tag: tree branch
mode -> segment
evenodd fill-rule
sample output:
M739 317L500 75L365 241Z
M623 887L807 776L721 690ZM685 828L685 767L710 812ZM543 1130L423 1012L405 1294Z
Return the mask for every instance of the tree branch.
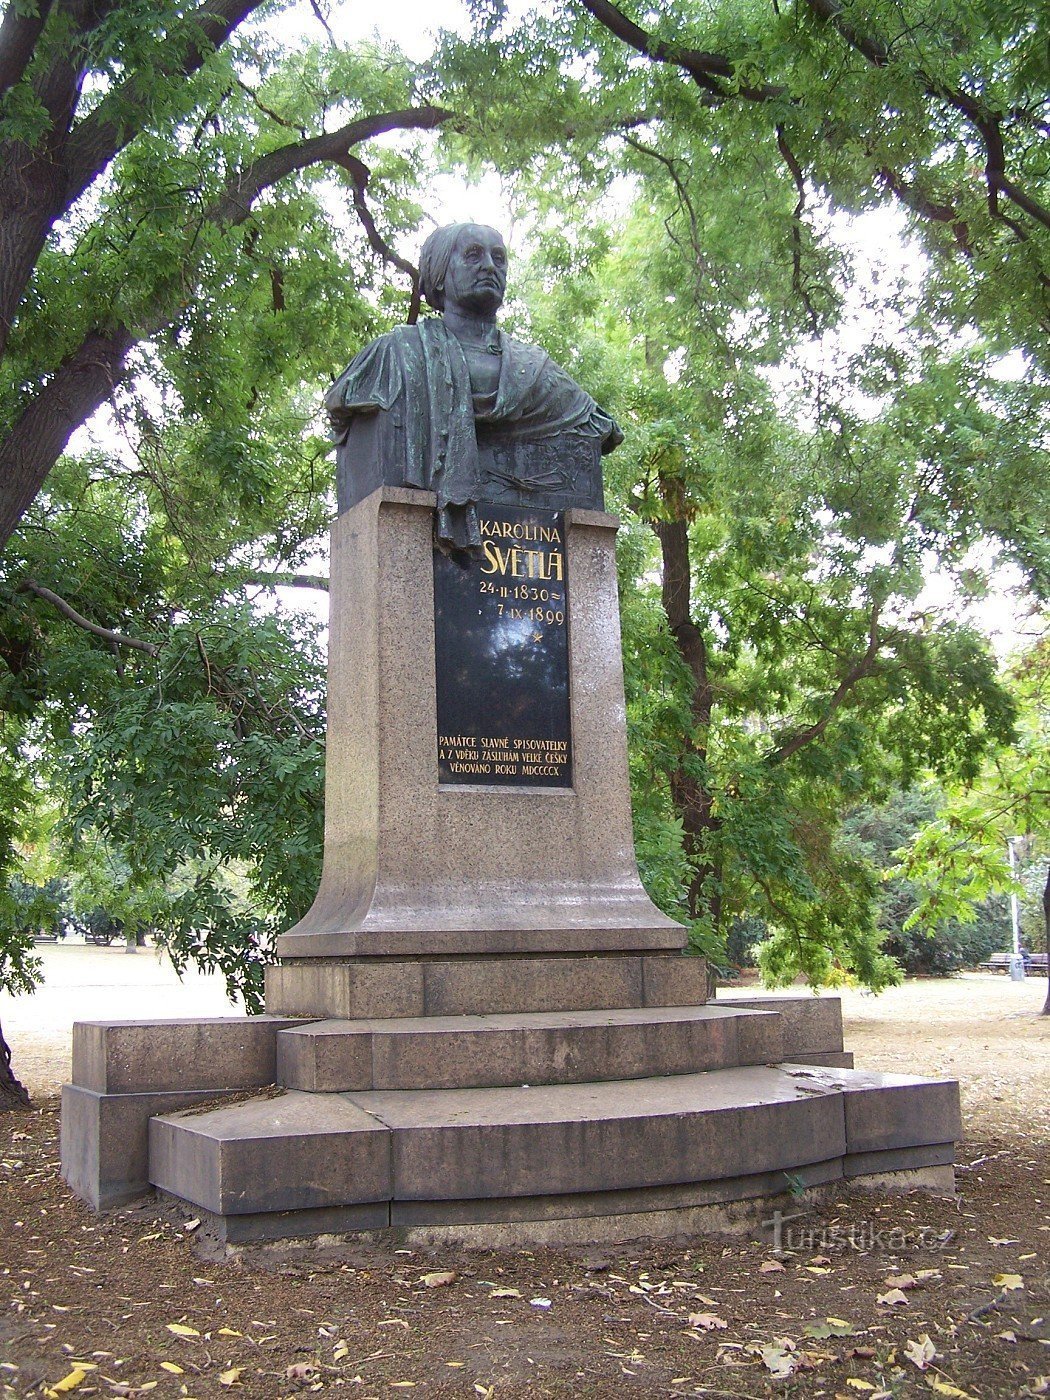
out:
M802 215L805 209L806 199L805 179L801 166L787 140L783 125L779 123L775 127L778 149L793 179L798 197L792 216L791 246L792 250L792 283L793 289L802 302L807 312L812 330L816 334L819 324L819 318L804 284L802 262Z
M279 571L271 572L252 571L241 577L233 587L254 586L266 589L291 588L328 592L330 586L328 577L320 575L289 573Z
M737 96L756 102L792 99L788 87L769 83L733 86L736 66L729 56L659 41L608 0L579 0L580 4L612 34L649 60L680 67L693 81L722 102ZM1050 228L1050 211L1007 175L1002 129L1003 118L969 94L939 81L919 66L915 71L927 96L947 104L967 119L979 135L986 151L985 177L992 214L1023 239L1025 232L999 211L996 201L1000 193L1034 220ZM885 68L893 58L890 46L860 31L846 20L840 0L805 0L816 16L834 27L841 37L875 67Z
M990 211L1023 237L1014 223L1000 214L996 198L1000 192L1033 219L1050 229L1050 210L1041 204L1007 176L1001 116L970 94L941 82L918 65L915 70L928 96L944 102L967 119L980 136L986 152L985 175ZM845 41L875 66L886 67L892 58L890 47L862 32L845 18L840 0L806 0L814 14L833 26Z
M80 628L114 645L141 651L154 658L159 655L160 649L154 644L134 638L95 623L80 613L58 594L30 578L26 578L19 584L19 591L28 591L53 605L61 614Z
M365 194L371 171L360 159L350 153L337 162L350 174L353 184L353 202L355 211L365 230L370 246L386 261L407 274L411 282L411 297L407 323L413 326L418 319L421 304L420 277L418 269L410 262L399 255L380 235L365 199Z
M38 0L37 13L33 15L19 12L15 0L9 0L0 25L0 97L22 79L32 57L37 39L44 28L53 0Z
M92 330L27 405L0 447L0 548L4 544L35 497L72 434L109 397L125 375L127 356L135 344L162 329L172 319L176 299L184 297L197 276L196 268L186 268L181 286L158 297L155 306L143 310L134 327L120 323L105 331ZM234 227L248 219L253 202L275 182L314 163L343 161L352 145L395 129L432 129L453 118L451 111L427 106L360 118L331 133L288 144L265 155L232 178L223 196L205 212L205 218L222 228Z
M824 732L835 713L858 682L872 674L875 670L881 638L878 627L881 610L881 602L874 602L869 623L868 644L864 654L850 669L839 684L829 701L823 715L819 720L781 742L767 757L769 764L778 764L789 758Z
M769 101L787 95L787 88L768 84L726 87L723 79L735 84L735 68L731 60L724 55L670 44L654 39L651 34L632 21L609 0L580 0L581 4L607 29L626 44L653 61L680 67L702 88L718 97L727 99L737 94L753 101Z
M252 11L259 7L261 0L205 0L197 9L186 16L180 27L185 43L149 73L134 73L109 93L90 114L73 129L67 143L65 155L66 180L63 207L52 212L53 219L68 210L121 149L140 131L150 111L158 77L189 77L200 68L208 56L221 46Z

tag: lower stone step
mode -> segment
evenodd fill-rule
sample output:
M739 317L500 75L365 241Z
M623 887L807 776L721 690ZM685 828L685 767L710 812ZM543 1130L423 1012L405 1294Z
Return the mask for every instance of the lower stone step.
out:
M544 1012L480 1016L401 1018L347 1021L329 1020L281 1030L276 1037L276 1081L287 1088L318 1092L340 1092L376 1089L437 1089L534 1085L643 1078L772 1063L784 1058L783 1018L769 1011L707 1005L697 1007Z
M742 1177L787 1185L797 1171L823 1162L834 1176L844 1176L851 1155L868 1154L870 1172L889 1150L936 1145L943 1163L946 1146L959 1136L958 1086L954 1083L780 1064L658 1078L526 1088L488 1088L317 1094L293 1091L231 1105L155 1117L150 1124L150 1179L155 1186L221 1218L287 1213L285 1233L300 1233L294 1213L335 1211L343 1230L389 1224L409 1202L416 1222L446 1219L452 1202L461 1219L499 1200L506 1218L514 1218L515 1202L593 1193L636 1192L690 1183L725 1183L724 1199L739 1199ZM717 1185L706 1198L720 1199Z

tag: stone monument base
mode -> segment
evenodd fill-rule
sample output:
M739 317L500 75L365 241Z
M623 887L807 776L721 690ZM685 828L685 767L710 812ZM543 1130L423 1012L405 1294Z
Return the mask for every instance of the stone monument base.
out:
M706 967L697 957L598 957L467 960L397 965L393 981L375 980L378 968L344 959L272 970L268 1004L285 1014L310 1003L310 1013L188 1021L78 1023L74 1030L73 1083L63 1089L62 1171L71 1188L96 1209L121 1204L153 1188L187 1205L222 1244L363 1233L382 1238L486 1244L628 1239L717 1228L767 1215L784 1193L815 1192L849 1181L951 1190L955 1140L961 1135L957 1083L857 1071L843 1049L839 1001L829 998L761 998L717 1004L705 1002Z

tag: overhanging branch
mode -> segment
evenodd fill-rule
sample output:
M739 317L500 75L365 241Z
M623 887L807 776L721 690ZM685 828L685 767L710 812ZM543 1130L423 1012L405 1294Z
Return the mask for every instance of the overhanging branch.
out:
M156 645L95 623L79 612L61 596L31 578L25 578L19 586L20 591L30 592L51 604L60 614L83 630L106 641L112 645L140 651L154 658L160 655L160 650Z

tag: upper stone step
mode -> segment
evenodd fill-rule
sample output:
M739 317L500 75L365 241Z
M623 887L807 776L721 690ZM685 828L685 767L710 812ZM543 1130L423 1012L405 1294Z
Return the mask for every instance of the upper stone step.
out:
M433 1089L559 1084L683 1074L775 1062L785 1057L784 1018L770 1011L709 1005L681 1008L638 1008L464 1016L323 1021L281 1030L277 1036L277 1082L289 1088L316 1092Z

